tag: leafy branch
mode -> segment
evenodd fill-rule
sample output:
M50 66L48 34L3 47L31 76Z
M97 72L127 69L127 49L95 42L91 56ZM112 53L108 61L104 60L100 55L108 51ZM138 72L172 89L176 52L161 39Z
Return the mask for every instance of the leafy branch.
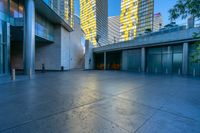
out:
M172 9L169 10L170 16L170 20L173 20L171 21L178 19L179 17L183 19L188 18L186 17L191 16L197 20L200 20L200 0L177 0L177 2ZM191 58L192 62L197 63L199 63L200 61L200 41L196 41L198 42L195 42L195 46L196 52L194 52L191 56ZM198 40L200 40L200 29L199 32L195 33L194 33L193 37L197 39Z

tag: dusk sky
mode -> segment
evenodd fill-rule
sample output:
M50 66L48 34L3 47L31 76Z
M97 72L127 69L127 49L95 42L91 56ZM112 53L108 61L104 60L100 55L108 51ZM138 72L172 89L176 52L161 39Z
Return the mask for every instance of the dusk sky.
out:
M156 2L154 3L155 7L154 12L156 13L161 12L162 15L164 20L164 24L168 24L170 22L169 19L169 15L168 11L176 2L176 0L153 0ZM115 16L120 15L120 4L121 0L108 0L108 15L111 16ZM79 0L75 0L75 15L76 13L79 17L80 12L79 9ZM184 21L179 20L176 22L180 24L184 23Z

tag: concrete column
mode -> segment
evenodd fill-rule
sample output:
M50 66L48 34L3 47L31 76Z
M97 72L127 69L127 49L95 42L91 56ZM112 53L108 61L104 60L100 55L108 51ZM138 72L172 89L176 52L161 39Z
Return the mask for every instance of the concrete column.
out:
M146 66L146 50L147 49L143 48L141 50L141 64L142 72L145 72Z
M5 69L5 73L9 73L10 71L10 66L11 68L10 61L10 24L9 23L5 23L5 28L6 26L5 31L6 29L5 41L7 46L6 47L5 52L6 50L5 59L5 67L6 65Z
M108 69L106 68L107 64L106 62L107 62L106 56L106 52L104 52L104 70Z
M127 50L123 50L122 53L122 70L124 71L128 70L128 51Z
M35 5L34 0L25 0L25 4L24 9L25 7L24 16L24 50L23 48L24 56L23 54L24 62L24 72L25 74L29 74L34 73L35 69Z
M188 75L188 60L189 56L188 58L189 54L188 55L189 51L189 47L188 43L184 43L183 46L183 59L182 70L182 74L186 75L187 73Z

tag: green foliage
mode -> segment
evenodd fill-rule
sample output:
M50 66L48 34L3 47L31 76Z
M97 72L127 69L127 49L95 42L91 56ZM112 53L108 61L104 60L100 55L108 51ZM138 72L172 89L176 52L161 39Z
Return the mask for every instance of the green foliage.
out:
M170 19L173 20L175 20L180 17L183 19L184 19L189 16L192 16L196 18L200 18L200 10L199 12L200 6L200 0L177 0L177 2L172 9L169 10L170 15Z
M199 63L200 61L200 41L196 41L198 42L195 42L195 46L196 52L194 52L191 56L191 58L192 62L197 63ZM194 33L193 37L199 40L200 40L200 30L198 33Z
M169 10L170 15L170 19L173 20L175 20L179 18L180 16L183 19L187 18L188 16L192 16L198 20L200 20L200 0L177 0L177 2L172 9ZM191 55L192 62L197 63L199 63L200 61L200 41L198 41L195 43L196 51L195 53ZM200 40L200 31L196 33L195 32L193 37L197 39L198 40Z

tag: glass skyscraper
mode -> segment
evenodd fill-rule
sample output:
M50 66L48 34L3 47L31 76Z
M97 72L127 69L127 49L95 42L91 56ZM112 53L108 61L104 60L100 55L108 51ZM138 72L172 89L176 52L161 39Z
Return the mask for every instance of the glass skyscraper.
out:
M91 42L96 46L97 44L97 40L99 40L99 44L103 45L107 44L108 24L108 1L106 0L80 0L80 14L81 26L85 34L85 38Z
M69 24L70 24L71 27L73 27L74 23L74 0L43 0L48 6L49 4L49 8L50 7L60 16Z
M120 31L120 41L125 41L133 39L137 36L141 35L145 33L145 31L152 31L153 27L153 23L154 5L154 0L121 0L121 7L120 24L121 22Z

